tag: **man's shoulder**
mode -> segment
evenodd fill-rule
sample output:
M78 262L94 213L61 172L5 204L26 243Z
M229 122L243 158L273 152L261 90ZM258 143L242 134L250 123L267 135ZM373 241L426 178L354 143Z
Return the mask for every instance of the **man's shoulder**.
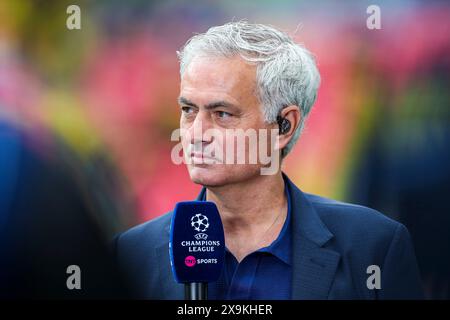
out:
M359 283L362 287L357 286L359 296L368 298L373 297L373 292L367 289L368 266L377 266L382 270L381 279L383 289L376 293L379 299L419 299L423 298L419 272L410 235L405 226L376 210L360 205L342 202L310 194L305 194L306 198L323 223L333 236L325 246L330 249L340 253L341 263L344 269L350 270L350 274L347 279L351 279L355 284Z
M365 236L384 236L390 239L397 229L405 227L402 224L396 221L382 213L374 209L361 205L343 202L316 195L305 193L306 197L317 213L322 221L330 230L335 235L341 234L350 237Z
M171 211L158 217L133 227L116 236L116 242L126 243L131 245L136 244L152 243L156 244L158 242L163 239L168 238L168 229L170 225L173 212Z

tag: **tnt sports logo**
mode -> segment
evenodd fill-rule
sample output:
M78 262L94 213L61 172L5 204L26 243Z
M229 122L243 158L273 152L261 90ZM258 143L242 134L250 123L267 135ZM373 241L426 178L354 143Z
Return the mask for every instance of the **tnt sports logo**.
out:
M207 217L206 216L199 213L200 214L195 214L191 219L191 226L198 232L204 232L208 229L209 225L209 222Z
M191 267L195 266L196 262L196 258L193 256L187 256L185 259L185 265L189 267Z

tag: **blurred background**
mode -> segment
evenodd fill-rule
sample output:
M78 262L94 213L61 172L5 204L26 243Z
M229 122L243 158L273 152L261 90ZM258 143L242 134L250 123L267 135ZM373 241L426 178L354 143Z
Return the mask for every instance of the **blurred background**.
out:
M381 30L370 30L366 28L367 8L374 1L301 1L297 0L185 1L52 1L2 0L0 7L0 231L5 231L12 214L33 214L37 206L55 215L42 215L41 222L84 214L86 220L98 227L96 231L106 239L121 231L171 210L176 202L194 198L201 188L191 183L185 167L172 164L170 135L179 125L177 98L179 87L179 73L176 52L194 33L205 32L209 27L240 19L270 24L286 31L315 54L323 81L317 100L300 141L284 163L284 170L303 191L372 207L405 224L411 233L428 298L450 299L450 75L450 3L442 1L375 1L381 10ZM66 8L75 3L81 8L81 30L68 30Z

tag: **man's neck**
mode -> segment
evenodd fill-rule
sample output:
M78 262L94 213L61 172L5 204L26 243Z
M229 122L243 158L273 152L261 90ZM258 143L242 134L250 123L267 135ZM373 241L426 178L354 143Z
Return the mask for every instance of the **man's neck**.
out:
M286 218L287 208L287 200L284 193L284 181L280 171L278 174L270 176L261 175L242 183L218 187L208 188L206 196L206 200L214 202L217 206L224 226L227 249L230 249L239 261L249 253L273 242L279 234Z

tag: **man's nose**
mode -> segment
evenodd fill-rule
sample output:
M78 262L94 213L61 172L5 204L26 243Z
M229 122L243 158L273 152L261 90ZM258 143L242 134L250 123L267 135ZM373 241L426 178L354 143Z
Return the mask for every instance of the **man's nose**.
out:
M199 111L194 120L191 127L189 128L189 132L191 139L191 144L206 143L210 143L212 138L206 134L208 129L212 128L211 120L208 112Z

